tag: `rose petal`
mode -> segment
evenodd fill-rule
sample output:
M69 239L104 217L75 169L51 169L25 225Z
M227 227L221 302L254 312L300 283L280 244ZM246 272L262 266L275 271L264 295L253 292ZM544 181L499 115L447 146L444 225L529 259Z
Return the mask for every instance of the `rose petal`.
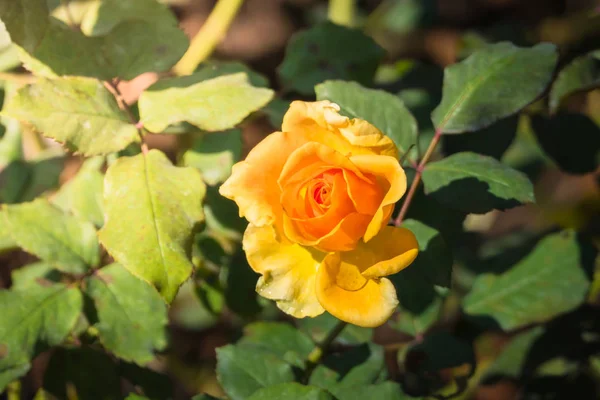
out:
M388 186L384 192L386 193L378 209L368 227L364 236L364 241L369 241L379 232L382 227L386 225L391 215L395 203L404 195L407 186L405 173L396 158L388 156L358 155L350 157L351 162L355 165L364 173L384 178Z
M344 172L344 178L347 184L348 194L352 201L357 211L362 214L370 215L374 215L378 209L383 199L384 195L382 188L376 181L376 177L369 175L364 177L367 179L362 179L350 171L346 170Z
M256 273L262 274L257 284L257 292L262 296L276 301L279 308L285 312L297 318L320 315L324 310L315 296L315 282L316 272L325 254L312 249L308 249L297 244L286 244L281 242L272 226L258 227L250 224L245 231L243 242L243 247L250 265Z
M353 119L344 127L340 127L339 131L352 145L369 149L379 155L387 155L396 158L398 157L398 151L396 146L392 140L373 125L366 121L358 119Z
M339 253L332 253L325 258L319 269L316 282L316 291L319 302L327 311L339 319L363 327L377 327L386 322L394 312L398 304L395 289L391 282L385 278L377 280L368 280L366 284L358 290L352 291L343 289L337 282L341 264Z

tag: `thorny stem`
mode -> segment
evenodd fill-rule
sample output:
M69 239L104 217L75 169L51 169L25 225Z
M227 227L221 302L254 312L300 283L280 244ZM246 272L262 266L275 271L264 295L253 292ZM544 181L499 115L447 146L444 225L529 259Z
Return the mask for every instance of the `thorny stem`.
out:
M206 21L192 40L188 49L180 61L174 66L173 71L178 75L188 75L192 73L198 65L209 57L223 38L243 3L243 0L219 0Z
M355 17L355 12L356 0L329 0L329 4L328 15L329 20L337 24L347 26L353 26Z
M406 197L399 213L397 217L394 221L395 226L400 226L403 221L405 217L409 207L413 199L421 180L423 171L426 164L429 160L433 153L441 138L442 134L442 130L438 128L435 132L434 136L427 149L425 154L416 168L416 174L414 179L409 189L408 193Z
M307 364L304 377L304 381L307 383L311 375L314 370L320 363L323 357L332 343L339 335L347 325L347 323L343 321L339 321L336 325L328 334L322 342L316 345L309 355L307 359Z

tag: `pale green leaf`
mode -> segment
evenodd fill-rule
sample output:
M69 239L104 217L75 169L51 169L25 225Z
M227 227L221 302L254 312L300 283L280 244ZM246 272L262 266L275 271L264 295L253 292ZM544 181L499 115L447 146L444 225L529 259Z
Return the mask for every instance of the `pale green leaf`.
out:
M62 186L56 194L50 201L60 208L73 214L85 220L93 223L96 227L101 227L104 221L103 204L103 194L104 176L99 170L103 163L103 158L92 158L85 161L81 168L75 177Z
M83 273L91 267L97 267L100 261L98 240L93 225L78 218L64 213L44 199L38 199L33 202L6 206L3 213L6 226L15 242L26 251L53 265L62 271L73 273Z
M333 397L327 392L316 387L306 386L294 382L284 383L271 386L261 389L254 393L248 400L281 400L285 399L304 400L333 400Z
M329 100L339 105L342 114L352 118L360 118L371 123L392 139L398 148L400 157L407 152L411 145L415 145L417 141L417 123L415 119L399 97L381 90L367 89L354 82L334 81L327 81L315 87L318 100Z
M157 150L152 150L146 154L119 158L106 172L104 197L105 225L99 233L100 241L113 257L133 274L155 286L167 302L171 302L180 286L191 274L193 267L190 259L193 234L197 224L203 220L202 201L206 190L199 171L191 168L180 168L173 166L163 153Z
M217 349L217 376L223 388L232 400L246 400L259 389L281 383L294 382L294 376L291 365L270 354L260 350L243 346L238 346L228 345Z
M522 173L509 167L490 157L468 152L461 152L441 160L427 164L422 176L426 193L431 195L441 203L462 211L474 213L484 213L494 209L507 209L523 203L535 202L533 186L527 177Z
M4 211L0 210L0 254L13 250L18 248L18 244L14 240L10 234L9 230L7 229L7 225L4 219Z
M531 48L521 48L507 42L502 42L484 47L460 63L447 67L444 74L444 83L442 101L431 115L436 128L446 134L467 132L484 128L501 119L517 112L536 99L551 81L557 58L556 46L547 43L539 44Z
M552 86L549 97L549 107L551 112L556 112L562 101L572 94L580 91L589 90L594 88L600 86L600 61L593 52L580 57L578 57L561 70Z
M95 304L99 321L96 325L100 339L105 348L124 360L133 361L141 365L148 363L154 358L154 351L163 349L166 345L166 325L168 321L166 305L160 296L151 286L132 275L118 263L100 269L95 275L88 279L87 292Z
M34 290L16 291L0 290L0 344L0 392L12 380L24 374L29 368L31 359L46 348L62 343L73 327L82 309L82 296L78 289L56 284L48 287L38 287Z
M189 79L188 77L174 78L151 87L140 95L139 104L141 121L147 129L153 132L160 132L164 130L170 125L184 121L208 131L219 131L229 129L238 124L251 113L265 106L273 98L273 91L269 89L253 87L248 81L248 76L244 73L236 73L198 82L190 86L182 85L180 81Z
M131 143L139 140L137 129L128 120L126 115L119 108L115 98L98 80L78 77L70 77L51 80L41 80L18 91L2 113L31 124L44 135L63 143L70 149L86 155L106 154L122 150Z
M26 265L12 271L11 276L12 283L11 290L26 290L30 288L34 288L33 290L41 285L44 285L50 282L59 282L61 277L61 273L50 264L46 262L37 262Z
M183 161L184 165L198 169L202 174L204 181L210 185L216 185L223 182L230 176L232 166L240 160L242 151L242 141L241 130L236 129L228 131L212 134L206 134L196 138L192 144L191 148L186 151L183 156Z
M22 134L20 124L17 120L10 118L0 117L0 121L4 127L4 134L0 140L0 170L13 161L22 160L23 158Z
M566 231L560 233L552 234L543 239L529 255L502 275L485 274L477 277L472 290L463 301L463 306L466 313L479 316L484 315L494 318L504 330L511 330L531 324L544 322L558 315L572 310L585 301L590 283L581 263L579 247L575 233Z
M0 71L6 71L16 67L21 63L18 56L18 49L13 44L3 22L0 20Z

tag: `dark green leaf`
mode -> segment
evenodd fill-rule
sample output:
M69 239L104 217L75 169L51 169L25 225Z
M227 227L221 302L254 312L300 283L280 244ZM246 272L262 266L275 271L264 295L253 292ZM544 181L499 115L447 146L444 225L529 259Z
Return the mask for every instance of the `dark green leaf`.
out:
M545 153L556 162L563 171L573 174L583 174L590 173L596 170L600 161L600 127L588 117L582 114L566 113L560 113L550 118L537 115L532 117L531 123L537 139Z
M204 208L206 224L210 231L216 233L217 235L237 241L241 240L244 231L248 223L239 216L239 211L236 203L222 196L218 192L218 187L214 186L208 186L206 194Z
M234 312L242 316L252 316L259 312L261 308L258 302L256 290L255 291L258 276L250 267L243 251L240 248L233 256L228 265L226 280L225 297L227 306Z
M95 79L76 77L48 80L44 79L20 89L2 113L33 125L41 133L62 143L69 149L87 155L107 154L121 150L131 143L139 141L138 131L130 122L124 112L120 110L115 98L101 82Z
M0 117L0 122L3 122L0 126L4 133L0 140L0 169L8 165L12 162L24 159L23 158L23 149L21 127L19 122L15 119L4 117Z
M283 360L300 367L304 367L304 362L315 345L309 337L289 324L268 322L256 322L245 327L245 334L237 344L240 345L254 346L260 348L277 356Z
M208 278L201 280L195 287L198 298L206 310L215 316L219 316L223 309L225 301L223 291L218 281L218 277L208 277Z
M196 137L190 148L183 155L183 162L185 166L197 168L200 171L205 182L210 185L216 185L225 181L230 175L233 164L240 160L242 149L242 141L241 130L237 129L211 134L206 134Z
M27 161L23 160L16 160L7 165L0 173L0 201L10 204L30 201L50 190L56 188L59 184L59 178L63 169L64 161L64 156L57 156L56 152L52 150L48 150L38 155L35 159Z
M576 236L573 232L567 231L546 236L526 258L501 275L484 274L477 277L472 290L463 301L464 311L471 315L485 315L494 318L504 330L510 330L535 323L543 322L577 307L585 300L590 283L583 268Z
M254 393L248 400L281 400L285 399L304 400L334 400L334 398L327 392L315 387L305 386L295 383L284 383L261 389Z
M409 148L417 143L417 123L415 119L398 96L379 90L367 89L354 82L334 81L327 81L315 87L318 100L329 100L341 106L341 113L349 117L363 119L371 123L392 139L398 148L400 157L407 152Z
M229 75L225 75L206 80L202 77L197 83L190 84L198 77L181 77L169 79L152 86L141 94L139 101L141 123L152 132L162 132L170 125L184 121L207 131L220 131L232 128L253 112L265 106L273 98L273 91L266 88L258 88L251 85L245 73L237 73Z
M561 70L552 86L549 97L549 108L552 113L557 111L562 101L572 94L581 91L589 90L594 88L600 86L600 60L595 56L594 52L581 56L574 60Z
M294 90L306 95L312 94L315 85L329 79L337 79L355 81L364 85L371 84L377 68L386 53L369 37L357 30L351 29L326 22L315 26L306 31L298 33L291 39L286 49L286 56L279 68L279 75L285 89Z
M202 394L194 396L191 400L220 400L219 398L215 397L205 393L206 394Z
M113 257L133 274L154 285L168 303L172 301L182 283L189 278L193 268L190 258L193 237L198 225L204 218L201 205L205 192L205 186L197 170L190 168L180 168L173 166L164 154L157 150L151 150L146 154L119 158L107 171L105 181L104 205L105 209L105 223L99 234L100 241ZM135 240L127 239L135 236Z
M150 369L141 367L134 364L120 362L118 368L120 376L126 379L132 384L139 388L144 395L154 400L159 400L168 399L173 397L173 386L170 378L166 375Z
M121 393L120 381L116 366L108 355L90 348L68 349L59 348L54 351L46 369L43 386L46 391L60 399L66 399L70 397L72 392L76 392L77 400L118 399L122 398Z
M422 176L426 192L442 203L465 212L478 213L485 213L493 209L507 209L523 203L535 202L533 187L528 178L522 173L502 164L493 158L472 153L465 152L456 154L439 161L427 164Z
M339 321L329 313L326 312L314 318L305 318L297 320L298 327L307 333L312 337L314 341L319 342L325 339L326 335L332 330ZM371 341L373 334L373 328L365 328L349 324L344 329L341 334L337 337L336 341L348 345L353 345L360 344Z
M217 376L223 388L232 400L245 400L259 389L280 383L293 382L294 376L291 366L270 353L262 351L260 349L243 346L238 346L228 345L217 349Z
M87 280L87 293L94 301L99 321L97 327L102 344L115 355L127 361L132 361L140 365L146 364L154 359L154 351L163 349L166 345L166 325L168 321L166 305L158 293L148 284L132 275L118 263L103 268Z
M30 51L42 40L48 27L48 20L47 16L48 12L46 1L42 0L14 0L0 3L0 17L11 37L12 41L22 46L25 50Z
M363 400L367 399L396 400L419 400L418 398L412 397L404 393L400 385L394 382L388 382L390 381L374 385L361 385L345 387L333 390L337 400Z
M418 362L414 367L418 370L431 372L438 371L449 368L453 368L461 366L465 364L473 364L475 361L475 355L472 346L468 343L444 332L438 332L427 336L423 342L416 345L411 348L407 357L407 363L411 364L411 352L413 356L419 353ZM406 365L411 368L414 365Z
M33 202L7 206L3 208L4 221L12 237L21 248L65 272L76 273L83 273L89 269L98 266L100 261L98 240L93 225L70 215L64 213L50 204L44 199L39 199Z
M82 297L79 290L58 284L46 287L38 286L35 290L11 291L4 290L0 291L0 307L2 311L0 315L0 392L4 389L8 383L26 373L30 366L30 360L46 348L62 343L66 337L73 328L82 308Z
M556 47L550 44L540 44L530 48L519 48L506 41L488 46L473 54L465 60L445 69L443 94L441 103L431 114L436 128L446 134L467 132L482 129L501 119L517 112L536 99L544 90L551 80L557 58Z
M379 383L384 378L387 372L384 360L384 352L382 347L371 343L360 345L339 353L334 353L329 355L324 358L322 363L313 372L310 378L309 384L331 391L335 393L335 389Z
M280 98L275 97L263 110L272 126L276 129L281 129L282 124L285 113L287 112L290 106L290 101L280 99Z
M485 371L485 377L490 377L499 376L517 379L521 376L522 370L526 359L533 344L544 332L543 327L535 327L514 337L507 346L503 349L501 353Z

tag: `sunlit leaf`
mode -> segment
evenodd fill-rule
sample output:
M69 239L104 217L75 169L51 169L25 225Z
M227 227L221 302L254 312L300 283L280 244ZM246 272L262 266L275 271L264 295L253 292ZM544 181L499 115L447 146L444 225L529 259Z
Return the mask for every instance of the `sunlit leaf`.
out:
M589 90L594 88L600 86L600 60L596 57L594 52L593 52L577 58L561 70L552 86L549 97L549 107L551 112L556 112L562 101L572 94L581 91Z

